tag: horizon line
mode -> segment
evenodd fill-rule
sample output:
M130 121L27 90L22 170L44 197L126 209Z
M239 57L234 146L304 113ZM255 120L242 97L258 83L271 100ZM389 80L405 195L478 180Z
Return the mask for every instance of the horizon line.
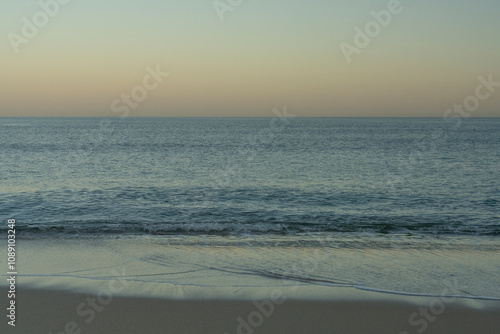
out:
M19 118L87 118L102 118L123 120L133 118L137 119L148 118L216 118L273 118L278 116L139 116L130 116L125 118L121 118L118 116L108 117L110 116L0 116L0 119ZM444 118L444 116L306 116L292 115L294 116L284 117L285 118ZM500 114L499 116L471 116L465 118L500 118Z

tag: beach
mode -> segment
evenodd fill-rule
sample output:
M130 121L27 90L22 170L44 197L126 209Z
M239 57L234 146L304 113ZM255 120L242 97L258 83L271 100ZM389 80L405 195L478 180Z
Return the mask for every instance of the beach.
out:
M19 274L9 289L14 289L15 319L5 318L0 325L0 333L46 334L151 333L237 333L372 333L376 334L445 333L497 333L500 310L500 300L493 284L479 290L463 274L459 279L449 274L431 282L438 270L421 273L420 281L406 275L408 292L382 289L388 285L396 287L395 278L386 273L397 274L398 262L413 257L413 267L423 259L436 267L444 259L474 263L477 271L480 263L496 255L498 251L479 252L469 249L467 259L464 251L440 250L435 260L423 251L399 249L403 256L399 261L393 249L386 253L377 248L377 264L384 263L383 267L371 267L362 263L361 257L373 256L373 249L358 250L333 248L335 241L318 246L304 236L302 246L294 249L279 246L288 238L275 236L266 245L264 236L248 244L225 237L195 237L178 239L166 236L155 237L89 238L40 238L22 241L16 245ZM353 280L365 276L382 277L383 282L362 285L343 279L340 271L335 278L322 267L339 269L337 262L356 264L360 269L347 271ZM297 259L309 260L287 271L286 264ZM425 283L428 293L419 292L417 284ZM9 293L4 280L0 292L5 297ZM244 268L244 259L254 271ZM483 295L472 295L467 291L475 291ZM315 258L319 265L311 266ZM15 327L8 325L14 319ZM280 262L286 266L280 269Z
M498 320L500 316L500 303L483 301L473 306L463 302L448 303L442 313L436 298L386 297L370 293L353 293L351 297L343 296L336 300L323 300L297 299L269 301L227 300L186 300L146 297L137 297L114 296L108 305L104 305L96 302L95 312L91 314L92 307L82 308L84 316L79 316L76 312L77 307L89 298L97 299L96 295L44 289L24 289L19 291L17 302L19 304L16 327L11 329L4 320L0 326L2 333L44 334L77 333L116 333L127 334L148 333L152 334L179 333L227 334L240 333L298 333L384 334L417 333L440 334L447 333L464 334L477 333L486 334L498 332ZM413 322L409 320L413 314Z

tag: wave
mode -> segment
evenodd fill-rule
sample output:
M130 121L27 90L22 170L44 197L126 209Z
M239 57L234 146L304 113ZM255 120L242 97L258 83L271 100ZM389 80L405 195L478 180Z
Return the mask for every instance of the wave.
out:
M139 235L220 235L271 234L292 235L306 233L358 233L383 235L388 234L433 235L500 236L500 226L496 224L464 224L460 222L450 222L446 223L440 222L418 223L399 222L383 223L375 222L371 223L363 222L356 224L349 222L314 223L292 222L229 222L183 223L161 222L157 223L139 222L115 222L96 220L83 222L79 221L70 221L47 223L31 224L23 225L19 220L16 229L19 234L63 234L120 235L124 234ZM1 227L0 231L5 231L7 227Z

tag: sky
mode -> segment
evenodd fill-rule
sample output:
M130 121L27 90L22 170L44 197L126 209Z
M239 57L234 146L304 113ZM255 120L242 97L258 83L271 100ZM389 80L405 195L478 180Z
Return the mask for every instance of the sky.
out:
M440 117L456 104L471 103L469 115L479 117L500 117L500 87L480 88L482 99L473 102L481 77L500 83L500 0L401 0L399 6L392 0L272 0L119 0L20 0L0 2L0 117L22 116L31 117L187 117L274 117L272 109L286 106L289 113L302 117ZM378 13L380 23L376 21L373 12Z

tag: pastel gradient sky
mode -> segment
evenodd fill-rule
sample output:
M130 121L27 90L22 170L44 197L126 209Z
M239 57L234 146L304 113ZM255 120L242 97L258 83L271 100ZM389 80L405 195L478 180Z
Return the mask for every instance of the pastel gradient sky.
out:
M133 117L163 116L273 116L272 109L287 106L290 113L300 116L442 116L447 109L474 93L480 75L500 80L500 0L417 0L400 0L403 10L348 64L339 46L343 42L353 44L355 26L362 28L373 19L369 12L386 9L389 1L358 0L354 1L316 0L244 0L221 21L211 0L71 0L27 43L19 46L20 53L15 53L8 38L10 32L21 35L24 17L30 19L41 9L37 0L0 1L0 116L120 116L110 108L113 101L142 83L147 66L154 68L157 64L170 75L128 114ZM497 92L481 104L472 116L500 116L500 87Z

